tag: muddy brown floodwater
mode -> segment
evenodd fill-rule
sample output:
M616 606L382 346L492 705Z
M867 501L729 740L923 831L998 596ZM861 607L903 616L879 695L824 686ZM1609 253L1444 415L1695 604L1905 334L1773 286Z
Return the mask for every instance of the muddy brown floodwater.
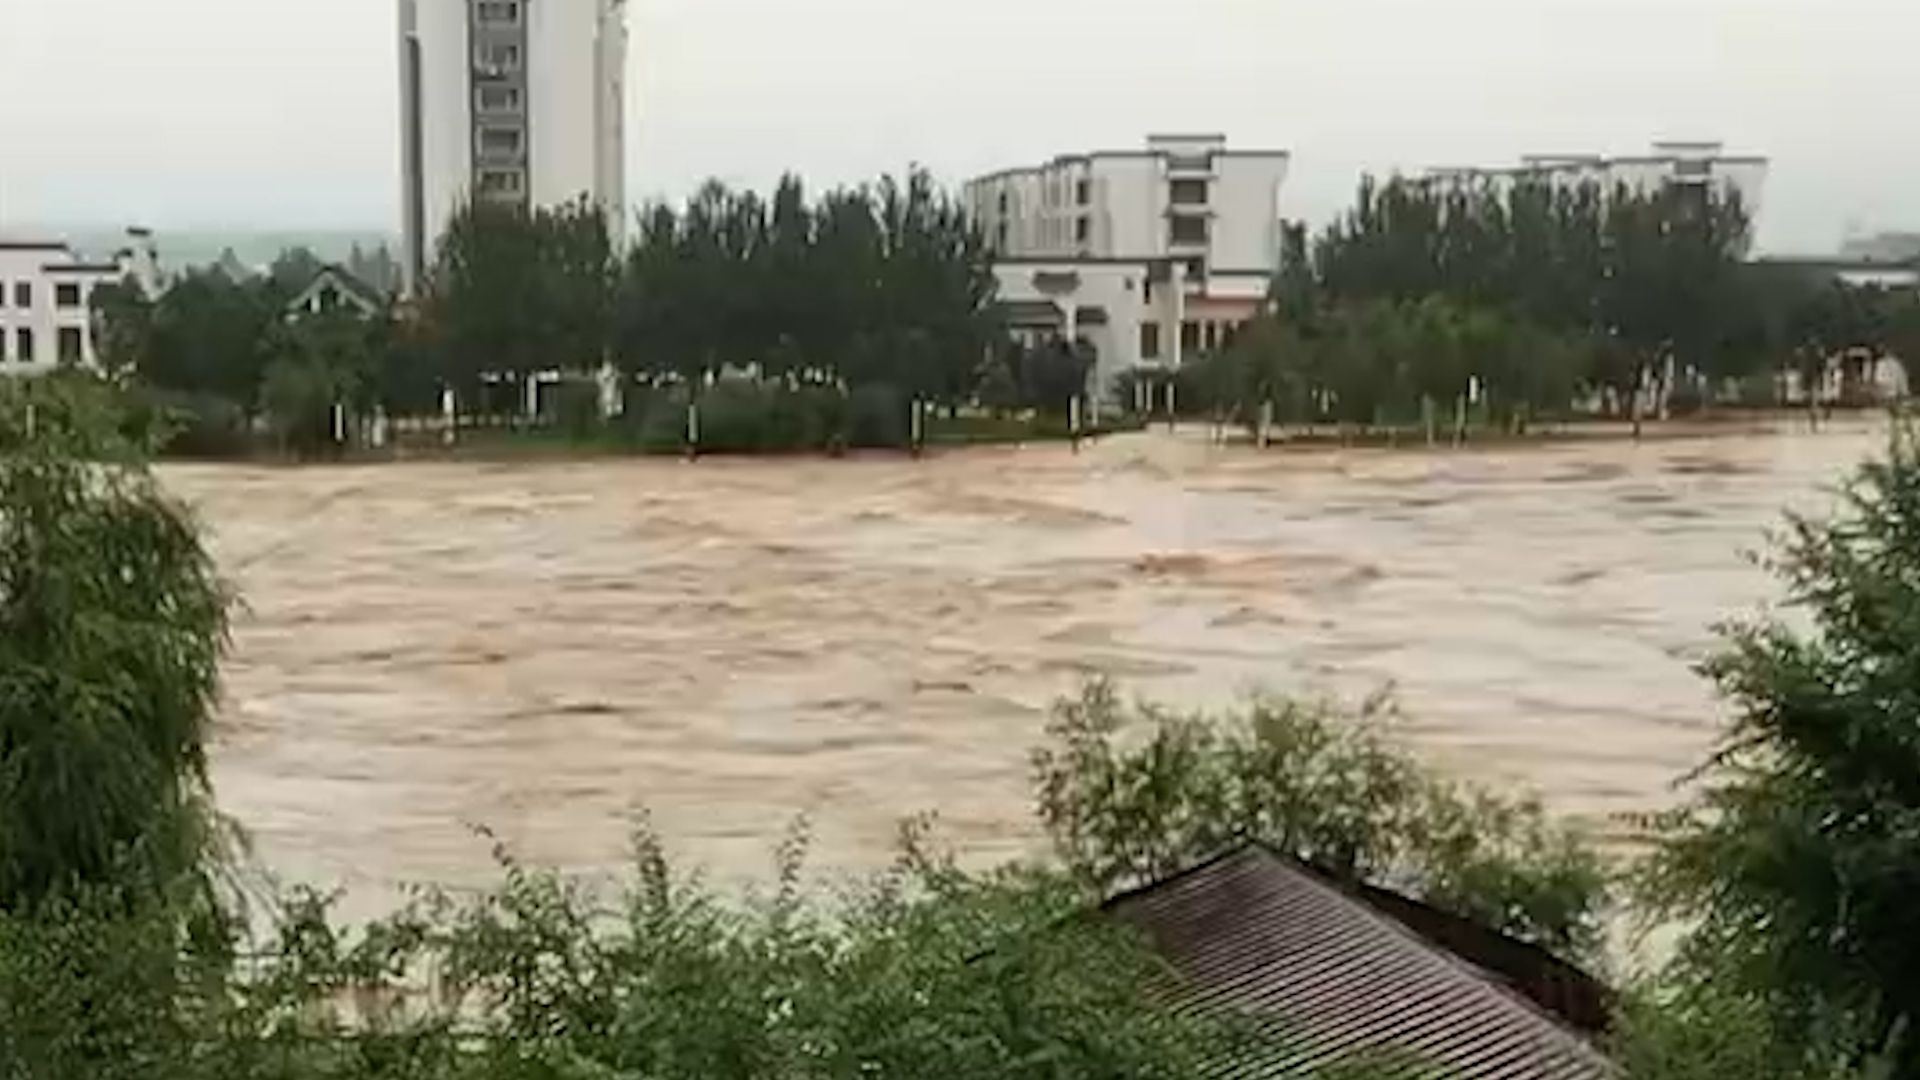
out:
M1671 781L1700 757L1720 712L1689 666L1711 640L1708 625L1775 595L1772 582L1746 560L1787 507L1821 509L1826 489L1879 444L1865 427L1829 433L1730 434L1633 446L1621 440L1461 452L1257 452L1208 447L1198 432L1117 437L1076 456L1059 446L965 452L927 459L398 465L304 470L169 466L163 480L203 514L222 568L244 594L215 756L217 794L281 875L381 897L398 883L480 884L494 879L483 824L528 860L584 872L618 866L635 809L646 807L674 850L730 882L766 876L773 847L796 814L812 817L816 867L857 872L886 862L900 817L938 809L945 836L981 859L1034 850L1025 773L1050 701L1096 671L1170 703L1223 704L1252 687L1361 696L1391 683L1406 714L1404 737L1431 759L1466 776L1531 784L1555 807L1616 829L1615 815L1667 805Z

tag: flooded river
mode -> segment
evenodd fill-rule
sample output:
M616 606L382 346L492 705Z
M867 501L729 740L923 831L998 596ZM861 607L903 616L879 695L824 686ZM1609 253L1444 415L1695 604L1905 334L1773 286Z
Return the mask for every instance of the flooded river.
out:
M1535 786L1554 807L1599 823L1670 802L1670 781L1700 757L1719 714L1689 665L1710 641L1709 624L1775 595L1772 582L1745 559L1786 507L1823 508L1828 485L1879 444L1861 430L1451 452L1269 452L1208 447L1198 432L1118 437L1076 456L1061 446L975 451L926 459L401 465L307 470L169 466L164 481L202 513L223 569L243 593L214 768L221 804L252 831L261 857L286 876L379 896L401 881L469 885L493 879L483 824L529 860L584 871L617 865L634 810L645 806L674 849L726 881L765 875L773 845L796 814L811 815L818 866L851 872L884 863L901 816L938 809L946 836L981 858L1033 850L1026 770L1050 701L1096 671L1170 703L1223 704L1253 686L1358 697L1392 684L1405 713L1404 736L1428 758L1461 774Z

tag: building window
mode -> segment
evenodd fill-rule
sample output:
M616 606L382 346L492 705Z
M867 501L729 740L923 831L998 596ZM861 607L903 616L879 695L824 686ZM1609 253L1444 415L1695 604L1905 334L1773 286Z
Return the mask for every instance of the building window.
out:
M0 309L4 309L7 305L8 288L5 282L0 280ZM0 348L4 347L5 341L0 339Z
M1161 355L1161 344L1160 325L1156 322L1142 322L1140 326L1140 356L1142 360L1158 360Z
M520 87L500 84L482 84L477 89L477 106L480 112L518 114L522 108L522 95Z
M33 290L31 282L22 281L14 283L14 304L16 308L29 309L33 306Z
M1087 244L1091 238L1091 219L1085 215L1076 219L1075 228L1075 240L1081 244Z
M57 336L57 358L62 365L76 365L82 363L84 356L83 331L77 327L60 327Z
M479 172L479 190L482 195L494 197L523 195L525 188L525 180L523 171L511 169L490 169Z
M1008 246L1010 234L1010 226L1007 221L1003 220L998 223L997 230L997 247L1004 251Z
M480 150L486 156L517 158L522 152L524 144L524 133L520 128L500 127L482 127L480 131Z
M81 286L77 283L57 283L55 287L55 302L57 307L65 309L78 308L81 304Z
M1201 328L1199 323L1194 321L1184 321L1180 328L1180 340L1183 354L1189 354L1198 352L1201 345Z
M1076 203L1080 206L1086 206L1090 204L1091 200L1092 185L1090 180L1082 179L1076 182Z
M30 364L36 362L37 358L33 331L29 328L17 328L15 334L15 357L18 362L25 364Z
M1175 216L1169 219L1169 240L1172 245L1181 246L1206 245L1209 238L1209 223L1207 218L1200 216Z
M519 70L521 62L521 52L518 43L502 42L485 42L480 45L478 52L478 62L483 69L492 72L515 72Z
M997 201L999 213L1004 214L1008 213L1009 209L1009 193L1003 190L998 193Z
M483 25L507 27L517 27L521 21L521 5L519 0L483 0L478 5L478 19Z
M1176 179L1170 182L1170 201L1175 206L1208 206L1210 195L1208 182L1203 179Z

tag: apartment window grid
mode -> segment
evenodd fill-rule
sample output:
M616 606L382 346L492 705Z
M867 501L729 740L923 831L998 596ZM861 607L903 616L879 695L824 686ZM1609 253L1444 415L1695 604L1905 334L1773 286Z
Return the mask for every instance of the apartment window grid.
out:
M56 358L61 365L78 365L84 360L84 335L79 327L60 327L57 333L57 343Z
M522 7L520 0L482 0L477 6L477 16L482 25L491 27L516 28L521 25Z
M31 328L22 327L15 330L15 358L18 363L31 364L37 361L35 336Z
M80 307L82 302L82 289L78 283L63 282L55 284L55 307L63 309L74 309Z
M14 307L21 309L31 309L33 305L33 287L31 282L25 281L15 282L13 291L14 299Z
M482 83L476 89L476 101L478 110L483 113L498 114L517 114L522 112L523 98L520 88L516 86L496 83Z
M1209 242L1209 220L1202 216L1177 215L1169 218L1169 243L1176 246L1195 246L1204 245Z
M1186 178L1178 178L1169 181L1169 201L1176 206L1208 206L1210 201L1209 183L1204 179Z

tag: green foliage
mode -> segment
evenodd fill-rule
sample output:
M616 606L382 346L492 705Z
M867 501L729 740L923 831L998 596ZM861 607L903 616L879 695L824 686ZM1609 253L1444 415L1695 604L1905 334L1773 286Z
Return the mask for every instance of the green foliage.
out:
M215 268L192 272L170 286L157 302L152 313L150 334L137 364L137 375L148 385L177 392L213 394L248 405L255 400L266 360L265 337L276 310L266 283L255 281L237 282Z
M830 192L810 205L797 179L785 177L770 199L710 182L681 209L656 205L643 215L639 235L621 276L614 310L618 361L629 373L696 381L713 372L756 368L765 376L808 375L807 381L892 385L910 394L954 404L971 398L980 382L979 360L996 335L990 308L994 285L987 255L957 202L939 191L925 172L915 170L902 182L887 177L874 186Z
M597 367L605 352L613 293L615 262L603 212L584 201L553 209L478 202L457 212L448 224L419 304L440 378L470 401L477 399L483 375L522 378L551 369L574 371Z
M798 840L783 849L779 890L753 906L728 905L670 869L657 843L642 835L628 887L617 897L504 861L505 881L495 890L461 900L428 893L396 915L353 933L336 927L322 898L294 897L275 933L245 966L171 931L166 913L65 904L28 916L0 916L0 1076L225 1080L249 1077L449 1080L637 1076L668 1080L963 1076L1062 1078L1187 1077L1237 1034L1216 1023L1165 1013L1147 991L1163 969L1119 927L1088 915L1070 882L1029 869L972 877L911 847L896 872L844 902L822 907L804 889Z
M1416 302L1373 301L1340 303L1318 311L1310 323L1298 325L1268 316L1249 324L1226 351L1197 361L1181 374L1182 395L1189 407L1255 422L1262 402L1272 402L1277 420L1287 423L1408 426L1424 422L1436 425L1477 394L1484 417L1498 427L1518 429L1530 419L1565 414L1581 388L1597 380L1593 351L1584 340L1513 318L1497 308L1462 306L1437 294Z
M1883 1080L1893 1074L1859 1062L1859 1055L1843 1051L1844 1040L1823 1038L1818 1049L1785 1037L1760 1001L1706 978L1677 988L1644 987L1625 995L1605 1048L1628 1080Z
M1381 703L1370 703L1357 718L1340 717L1327 708L1272 698L1255 699L1243 713L1223 717L1175 714L1147 704L1126 707L1108 684L1096 683L1057 709L1048 731L1053 744L1033 758L1038 812L1069 868L1102 890L1169 875L1244 839L1257 839L1343 878L1391 887L1577 960L1592 958L1598 944L1605 880L1599 859L1578 834L1550 823L1537 803L1513 801L1440 780L1384 741Z
M893 386L881 384L856 386L847 396L846 446L859 449L904 448L909 445L910 431L909 404L904 396Z
M1465 358L1472 368L1430 381L1448 370L1437 357L1407 385L1390 377L1395 366L1372 334L1338 357L1369 372L1339 396L1349 403L1344 420L1368 422L1366 390L1447 400L1468 374L1493 385L1495 405L1525 403L1520 413L1565 409L1577 387L1608 387L1623 399L1669 358L1681 369L1717 378L1746 374L1766 358L1745 334L1757 305L1741 262L1750 237L1746 208L1710 188L1673 186L1651 191L1524 179L1511 184L1432 184L1396 178L1383 183L1364 181L1353 209L1316 239L1309 259L1303 240L1294 238L1275 300L1309 338L1319 336L1322 310L1360 303L1418 304L1437 298L1466 317L1499 321ZM1575 344L1517 349L1529 339Z
M218 685L217 664L226 642L226 598L188 514L161 494L97 398L52 384L35 389L30 437L20 394L0 398L0 909L32 903L69 887L147 873L161 882L196 867L207 833L205 735Z
M336 405L350 417L355 406L369 397L386 327L344 310L309 315L273 328L266 346L273 357L265 373L261 390L261 407L271 422L282 449L303 457L338 451L341 445L334 432L334 412Z
M243 456L253 448L253 439L246 411L238 404L216 395L178 393L137 385L133 392L133 407L149 415L152 423L161 436L155 448L158 453L191 458L229 458Z
M1701 775L1694 804L1662 821L1662 843L1645 890L1656 915L1692 921L1675 976L1707 981L1761 1002L1782 1035L1800 1046L1818 1046L1830 1031L1855 1032L1865 1045L1895 1054L1903 1076L1920 1069L1920 980L1920 916L1911 899L1920 888L1920 446L1906 423L1897 425L1887 460L1864 466L1833 521L1794 518L1777 564L1797 621L1767 619L1731 625L1724 649L1703 666L1735 710L1734 724Z

